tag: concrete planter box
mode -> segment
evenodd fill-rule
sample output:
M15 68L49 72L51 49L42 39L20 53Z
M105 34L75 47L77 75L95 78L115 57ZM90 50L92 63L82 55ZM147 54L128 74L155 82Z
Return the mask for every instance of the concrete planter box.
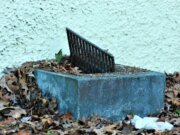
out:
M149 71L145 72L141 72L132 74L119 74L119 73L91 75L76 75L61 73L57 73L41 70L36 70L35 73L36 80L39 87L44 93L47 91L52 95L56 97L58 102L58 108L62 114L66 112L71 112L76 119L80 119L84 116L87 117L96 113L100 116L108 118L112 120L116 120L124 118L128 114L133 113L142 116L149 114L155 114L159 112L163 108L164 104L165 75L161 73Z

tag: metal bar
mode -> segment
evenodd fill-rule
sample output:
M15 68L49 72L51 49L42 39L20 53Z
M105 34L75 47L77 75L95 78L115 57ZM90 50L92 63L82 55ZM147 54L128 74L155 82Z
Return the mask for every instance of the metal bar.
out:
M90 73L99 73L110 72L114 72L115 63L114 62L114 57L109 53L103 50L97 46L86 39L82 37L78 34L74 32L68 28L66 28L66 29L68 40L70 51L70 55L73 65L77 66L85 72Z

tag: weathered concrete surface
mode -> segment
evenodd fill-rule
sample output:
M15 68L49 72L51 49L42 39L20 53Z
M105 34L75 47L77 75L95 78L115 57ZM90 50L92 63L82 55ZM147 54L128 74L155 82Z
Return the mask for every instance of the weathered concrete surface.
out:
M109 74L111 75L105 74L98 76L94 75L90 76L91 75L80 76L60 73L56 73L40 70L36 70L35 74L37 83L44 94L47 90L51 94L57 98L59 104L58 106L61 113L71 112L75 118L79 119L84 116L87 117L95 113L113 120L123 119L127 114L132 113L142 116L149 114L154 114L158 112L163 108L164 104L165 75L161 73L155 72L151 72L131 74Z

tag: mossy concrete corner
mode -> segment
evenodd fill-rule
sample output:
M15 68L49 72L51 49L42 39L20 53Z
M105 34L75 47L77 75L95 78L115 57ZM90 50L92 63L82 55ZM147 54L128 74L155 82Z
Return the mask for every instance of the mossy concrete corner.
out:
M149 71L131 74L120 74L116 73L114 74L86 75L75 75L63 73L57 73L41 70L36 70L35 73L36 80L39 87L42 91L44 93L48 92L57 99L58 103L58 108L62 114L67 112L71 112L76 119L80 119L84 116L85 117L89 117L95 113L102 117L105 117L112 120L117 120L122 119L128 114L132 113L136 114L140 116L144 116L148 114L155 114L159 112L164 106L164 101L165 79L165 74L162 73Z

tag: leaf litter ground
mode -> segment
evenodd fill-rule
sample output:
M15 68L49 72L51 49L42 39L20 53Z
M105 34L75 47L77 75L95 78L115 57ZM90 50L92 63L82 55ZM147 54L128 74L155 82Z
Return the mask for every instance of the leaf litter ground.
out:
M176 73L167 75L166 81L167 85L165 93L165 108L160 113L155 116L159 118L158 121L167 121L174 125L174 130L170 131L160 132L162 131L148 130L142 129L140 130L136 129L130 122L134 115L128 115L124 120L115 122L110 121L99 117L95 114L91 117L87 119L83 118L78 121L74 120L70 113L67 113L63 115L59 115L57 108L57 103L55 98L50 98L49 93L42 95L41 91L35 82L35 79L33 73L35 68L40 68L56 72L62 72L76 74L80 74L82 71L77 68L72 66L68 61L69 60L64 60L61 64L57 64L54 60L43 61L31 62L24 63L21 67L17 68L6 68L4 71L5 75L1 78L0 83L0 134L19 135L32 135L36 134L45 135L102 135L106 134L109 135L123 135L127 134L140 135L176 135L180 134L180 73Z

